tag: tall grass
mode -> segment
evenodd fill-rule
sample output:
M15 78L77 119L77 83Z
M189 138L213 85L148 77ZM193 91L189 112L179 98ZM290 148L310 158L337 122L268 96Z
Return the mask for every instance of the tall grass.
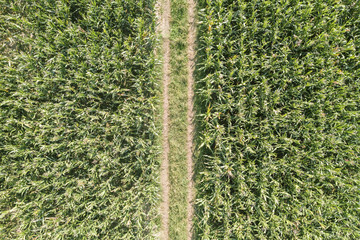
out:
M360 239L360 158L360 19L360 1L326 1L298 0L266 1L260 0L240 1L209 1L199 0L199 46L196 87L198 112L197 189L195 231L199 239Z
M154 144L157 132L154 122L154 107L157 102L155 91L156 85L154 70L155 66L154 48L155 42L154 0L116 0L66 0L61 1L43 0L0 0L0 239L154 239L157 231L158 217L158 147Z

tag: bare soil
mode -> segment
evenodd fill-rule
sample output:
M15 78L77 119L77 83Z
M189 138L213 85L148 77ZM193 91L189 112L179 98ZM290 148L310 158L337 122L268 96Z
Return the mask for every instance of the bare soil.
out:
M159 25L163 40L163 44L162 48L163 52L163 116L163 158L161 166L160 177L160 182L162 190L162 201L160 209L161 217L161 232L160 239L167 240L169 239L169 194L170 190L169 173L169 141L168 137L169 133L169 101L168 88L170 80L170 14L170 0L160 0L160 19L161 21Z

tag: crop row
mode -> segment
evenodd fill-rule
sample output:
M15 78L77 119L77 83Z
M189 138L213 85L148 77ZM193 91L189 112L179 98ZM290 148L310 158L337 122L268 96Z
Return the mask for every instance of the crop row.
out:
M197 126L197 188L195 228L197 239L360 239L360 131L360 1L285 0L277 1L253 0L224 1L212 1L199 0L198 53L196 76Z
M12 1L0 0L0 239L147 239L157 232L158 185L158 149L155 143L157 133L154 117L156 100L155 61L154 52L155 36L154 0L130 0L122 1L100 0L73 0L61 1L39 0L18 0Z

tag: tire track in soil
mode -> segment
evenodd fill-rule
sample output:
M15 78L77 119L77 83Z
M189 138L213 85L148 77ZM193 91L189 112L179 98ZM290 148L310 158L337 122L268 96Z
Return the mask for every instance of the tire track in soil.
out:
M187 159L188 185L187 208L187 232L188 240L193 239L193 227L194 205L195 193L193 175L194 171L193 150L194 121L194 93L194 79L193 75L195 66L195 49L196 31L195 14L196 8L196 4L194 0L188 0L188 24L189 24L187 41L188 47L187 51L188 57L187 69L188 73L187 82L187 98L188 96L187 105Z
M162 202L160 207L161 221L161 228L160 239L165 240L169 240L169 194L170 190L169 173L169 141L168 137L169 133L169 96L168 91L170 79L170 0L159 0L160 4L160 31L162 35L162 40L163 42L162 46L163 56L163 157L160 169L160 181L162 192Z

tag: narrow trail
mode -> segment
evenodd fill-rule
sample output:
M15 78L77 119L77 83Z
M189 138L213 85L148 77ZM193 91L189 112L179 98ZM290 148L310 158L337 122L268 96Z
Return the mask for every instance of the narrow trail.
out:
M193 177L194 166L193 157L193 146L194 124L194 88L194 80L193 76L195 65L195 47L196 33L195 16L196 4L194 0L188 0L188 19L189 25L187 42L188 44L188 56L187 69L188 73L187 82L187 98L188 96L187 105L187 159L188 185L187 208L187 220L188 240L191 240L193 237L193 233L192 229L193 227L194 205L195 193Z
M169 194L170 190L169 173L169 94L170 70L170 0L158 0L161 2L160 13L161 22L160 25L163 41L163 47L162 45L163 53L163 115L163 158L161 166L160 175L160 182L162 190L162 201L160 209L161 215L161 234L160 239L165 240L169 240Z

